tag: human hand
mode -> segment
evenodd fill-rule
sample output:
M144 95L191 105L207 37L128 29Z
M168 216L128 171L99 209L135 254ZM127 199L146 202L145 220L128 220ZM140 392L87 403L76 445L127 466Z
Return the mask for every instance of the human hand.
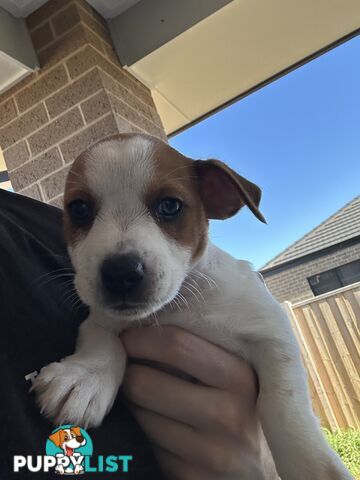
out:
M149 361L152 366L130 363L127 368L122 389L130 404L132 412L152 443L156 457L167 478L181 480L258 479L278 479L272 458L261 429L255 407L257 396L257 382L254 372L243 360L184 330L173 326L158 328L151 327L128 330L121 336L129 358ZM183 372L191 377L179 378L177 371ZM159 370L159 362L168 372Z

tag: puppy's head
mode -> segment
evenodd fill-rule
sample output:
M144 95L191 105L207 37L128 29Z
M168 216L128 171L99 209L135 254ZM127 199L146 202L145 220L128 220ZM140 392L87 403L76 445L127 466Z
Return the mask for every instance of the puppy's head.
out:
M208 219L225 219L235 214L243 205L247 205L258 218L264 220L258 209L260 198L260 189L217 160L197 161L187 158L166 144L150 136L135 134L122 134L101 141L80 155L72 166L66 181L64 218L65 236L76 273L75 284L81 298L86 304L130 320L143 318L158 310L175 297L188 273L201 257L207 244Z

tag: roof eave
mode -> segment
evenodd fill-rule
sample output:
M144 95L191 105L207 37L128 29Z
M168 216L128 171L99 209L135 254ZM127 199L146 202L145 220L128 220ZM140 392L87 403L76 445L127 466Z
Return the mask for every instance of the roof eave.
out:
M335 251L341 249L360 243L360 235L351 238L311 253L267 268L259 269L260 272L265 278L289 269L294 267L308 262L320 257L330 254Z

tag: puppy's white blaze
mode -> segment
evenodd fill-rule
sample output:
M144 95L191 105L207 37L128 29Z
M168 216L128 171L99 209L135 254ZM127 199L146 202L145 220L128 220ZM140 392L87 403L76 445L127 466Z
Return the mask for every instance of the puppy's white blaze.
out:
M106 201L111 202L111 197L127 194L127 197L123 199L128 201L145 193L148 186L154 175L154 166L152 157L153 151L152 143L150 139L139 137L135 137L120 143L119 140L109 140L106 144L106 149L103 144L96 145L90 150L90 154L86 164L85 176L88 184L91 190L101 197L102 201ZM134 208L129 201L123 208ZM123 214L128 214L127 210L122 210Z
M152 298L148 299L151 306L149 311L144 312L144 316L157 310L175 296L189 269L191 258L191 251L178 243L161 229L144 204L144 197L154 179L153 145L150 139L135 137L124 142L108 140L106 148L102 146L91 148L84 170L85 180L99 205L99 211L90 230L85 237L69 250L76 272L75 285L83 301L90 306L102 305L102 298L99 274L101 266L106 257L118 253L136 252L151 273L153 286Z

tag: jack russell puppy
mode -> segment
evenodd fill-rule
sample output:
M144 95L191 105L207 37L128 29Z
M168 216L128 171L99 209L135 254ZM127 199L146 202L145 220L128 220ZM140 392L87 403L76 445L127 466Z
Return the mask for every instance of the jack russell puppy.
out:
M33 384L44 415L60 423L71 423L89 427L98 426L111 408L122 381L127 359L118 333L141 320L146 324L153 323L179 326L244 358L256 370L260 387L257 406L263 429L282 480L336 480L353 478L328 445L313 413L299 347L286 314L269 292L259 276L246 261L237 260L215 246L208 241L208 219L226 219L236 214L241 207L247 206L259 220L265 221L259 210L261 190L218 160L194 160L187 158L160 140L142 134L121 134L101 141L82 153L73 164L68 174L64 199L64 227L68 249L75 271L75 286L82 301L90 307L89 317L81 324L75 353L59 362L55 362L43 368ZM173 308L182 303L187 305L184 310Z

